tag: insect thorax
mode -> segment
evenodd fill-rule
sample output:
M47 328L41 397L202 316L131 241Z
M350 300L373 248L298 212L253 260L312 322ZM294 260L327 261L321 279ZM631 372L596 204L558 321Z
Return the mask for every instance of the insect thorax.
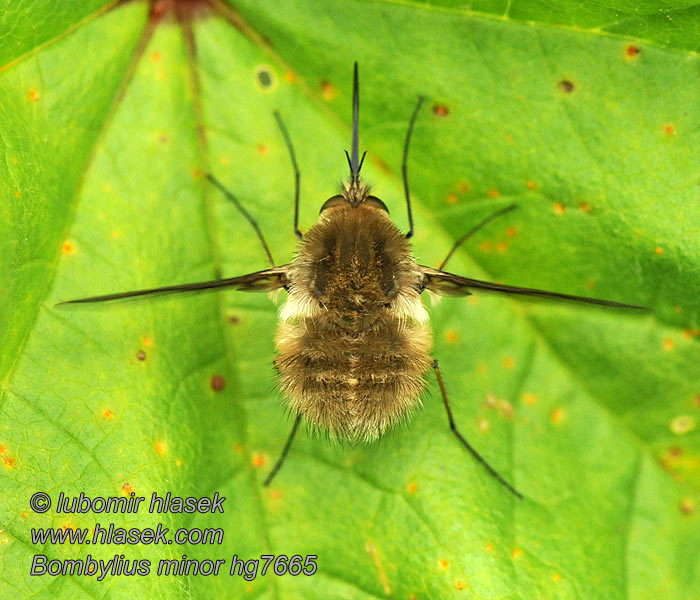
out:
M406 239L381 209L368 207L339 206L325 211L300 244L297 256L289 271L289 297L281 312L282 319L276 339L279 354L275 361L282 388L293 409L315 425L329 430L339 436L368 441L376 438L417 404L419 396L425 385L424 376L430 367L431 333L426 323L427 314L420 300L420 276Z

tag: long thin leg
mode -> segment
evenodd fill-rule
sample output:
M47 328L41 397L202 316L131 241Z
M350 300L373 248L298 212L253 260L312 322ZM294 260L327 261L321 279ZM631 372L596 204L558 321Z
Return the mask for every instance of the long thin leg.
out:
M264 237L256 221L233 194L227 189L223 185L213 174L209 173L208 172L207 177L224 195L228 199L232 201L241 214L245 217L254 229L264 249L271 267L275 267L275 263Z
M297 238L302 239L303 236L301 232L298 228L299 212L300 178L300 172L298 167L292 142L289 134L280 115L276 110L274 114L288 149L294 172L295 180L294 214L294 232Z
M455 243L437 270L443 270L443 269L448 261L459 247L469 238L489 223L499 217L517 208L517 205L512 204L496 211L484 219L476 225L468 232L458 240Z
M406 200L409 225L409 230L405 238L411 238L414 233L414 228L412 212L408 179L407 174L407 163L409 146L413 128L420 109L425 99L425 96L419 96L418 100L410 120L404 144L402 167L402 172L405 196Z
M301 419L301 415L297 415L294 422L292 429L286 442L281 454L273 468L265 480L263 484L266 488L267 487L280 469L288 453L298 428Z
M475 459L483 465L490 474L494 477L504 486L517 497L522 500L523 498L522 494L513 487L470 445L459 431L455 423L449 403L443 380L439 368L437 360L433 360L433 366L438 382L449 421L450 428L455 435L465 448L473 455Z

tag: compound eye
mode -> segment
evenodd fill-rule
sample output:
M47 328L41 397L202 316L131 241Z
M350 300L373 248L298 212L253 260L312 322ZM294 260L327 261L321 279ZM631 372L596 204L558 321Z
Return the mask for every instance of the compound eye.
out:
M322 206L319 212L321 213L325 210L329 208L338 207L348 203L342 195L335 195L327 200Z
M378 198L374 196L370 195L366 199L364 203L366 205L381 209L388 213L389 213L388 209L384 203Z

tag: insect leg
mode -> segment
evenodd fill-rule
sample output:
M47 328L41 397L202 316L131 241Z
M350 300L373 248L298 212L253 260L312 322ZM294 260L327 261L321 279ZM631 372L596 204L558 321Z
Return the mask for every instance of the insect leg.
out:
M285 141L289 153L293 168L295 179L294 215L294 232L298 239L302 239L303 236L301 232L298 228L299 206L300 184L300 173L296 159L294 150L291 138L278 111L274 111L274 115Z
M229 190L225 188L221 182L212 174L208 172L207 177L224 195L228 199L233 202L236 207L251 225L255 231L261 243L266 254L271 267L276 267L268 246L262 233L257 223L240 202Z
M414 233L414 229L409 187L407 173L407 162L409 146L413 128L420 109L425 99L422 95L418 97L418 101L411 116L404 144L402 166L402 173L407 209L409 225L409 230L405 238L411 238Z
M438 361L433 359L433 367L437 378L444 404L448 417L450 428L455 435L465 448L473 455L475 459L483 465L489 473L493 476L504 486L517 497L522 500L523 498L522 494L513 487L471 446L459 431L455 423L449 403L446 391L440 370L439 371Z
M263 486L267 487L280 469L287 455L298 428L301 419L301 415L297 415L294 422L292 429L289 435L281 454L273 468L264 481Z
M437 270L443 270L443 269L448 261L459 247L469 238L489 223L499 217L517 208L517 205L512 204L496 211L481 221L457 241L455 243Z

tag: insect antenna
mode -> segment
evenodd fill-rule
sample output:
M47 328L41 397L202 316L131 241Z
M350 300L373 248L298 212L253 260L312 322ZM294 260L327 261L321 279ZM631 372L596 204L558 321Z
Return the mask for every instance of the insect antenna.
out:
M295 180L294 209L294 232L298 239L302 239L303 235L298 227L299 213L300 179L300 174L291 138L278 111L274 111L274 115L280 130L282 134L289 153L293 168Z

